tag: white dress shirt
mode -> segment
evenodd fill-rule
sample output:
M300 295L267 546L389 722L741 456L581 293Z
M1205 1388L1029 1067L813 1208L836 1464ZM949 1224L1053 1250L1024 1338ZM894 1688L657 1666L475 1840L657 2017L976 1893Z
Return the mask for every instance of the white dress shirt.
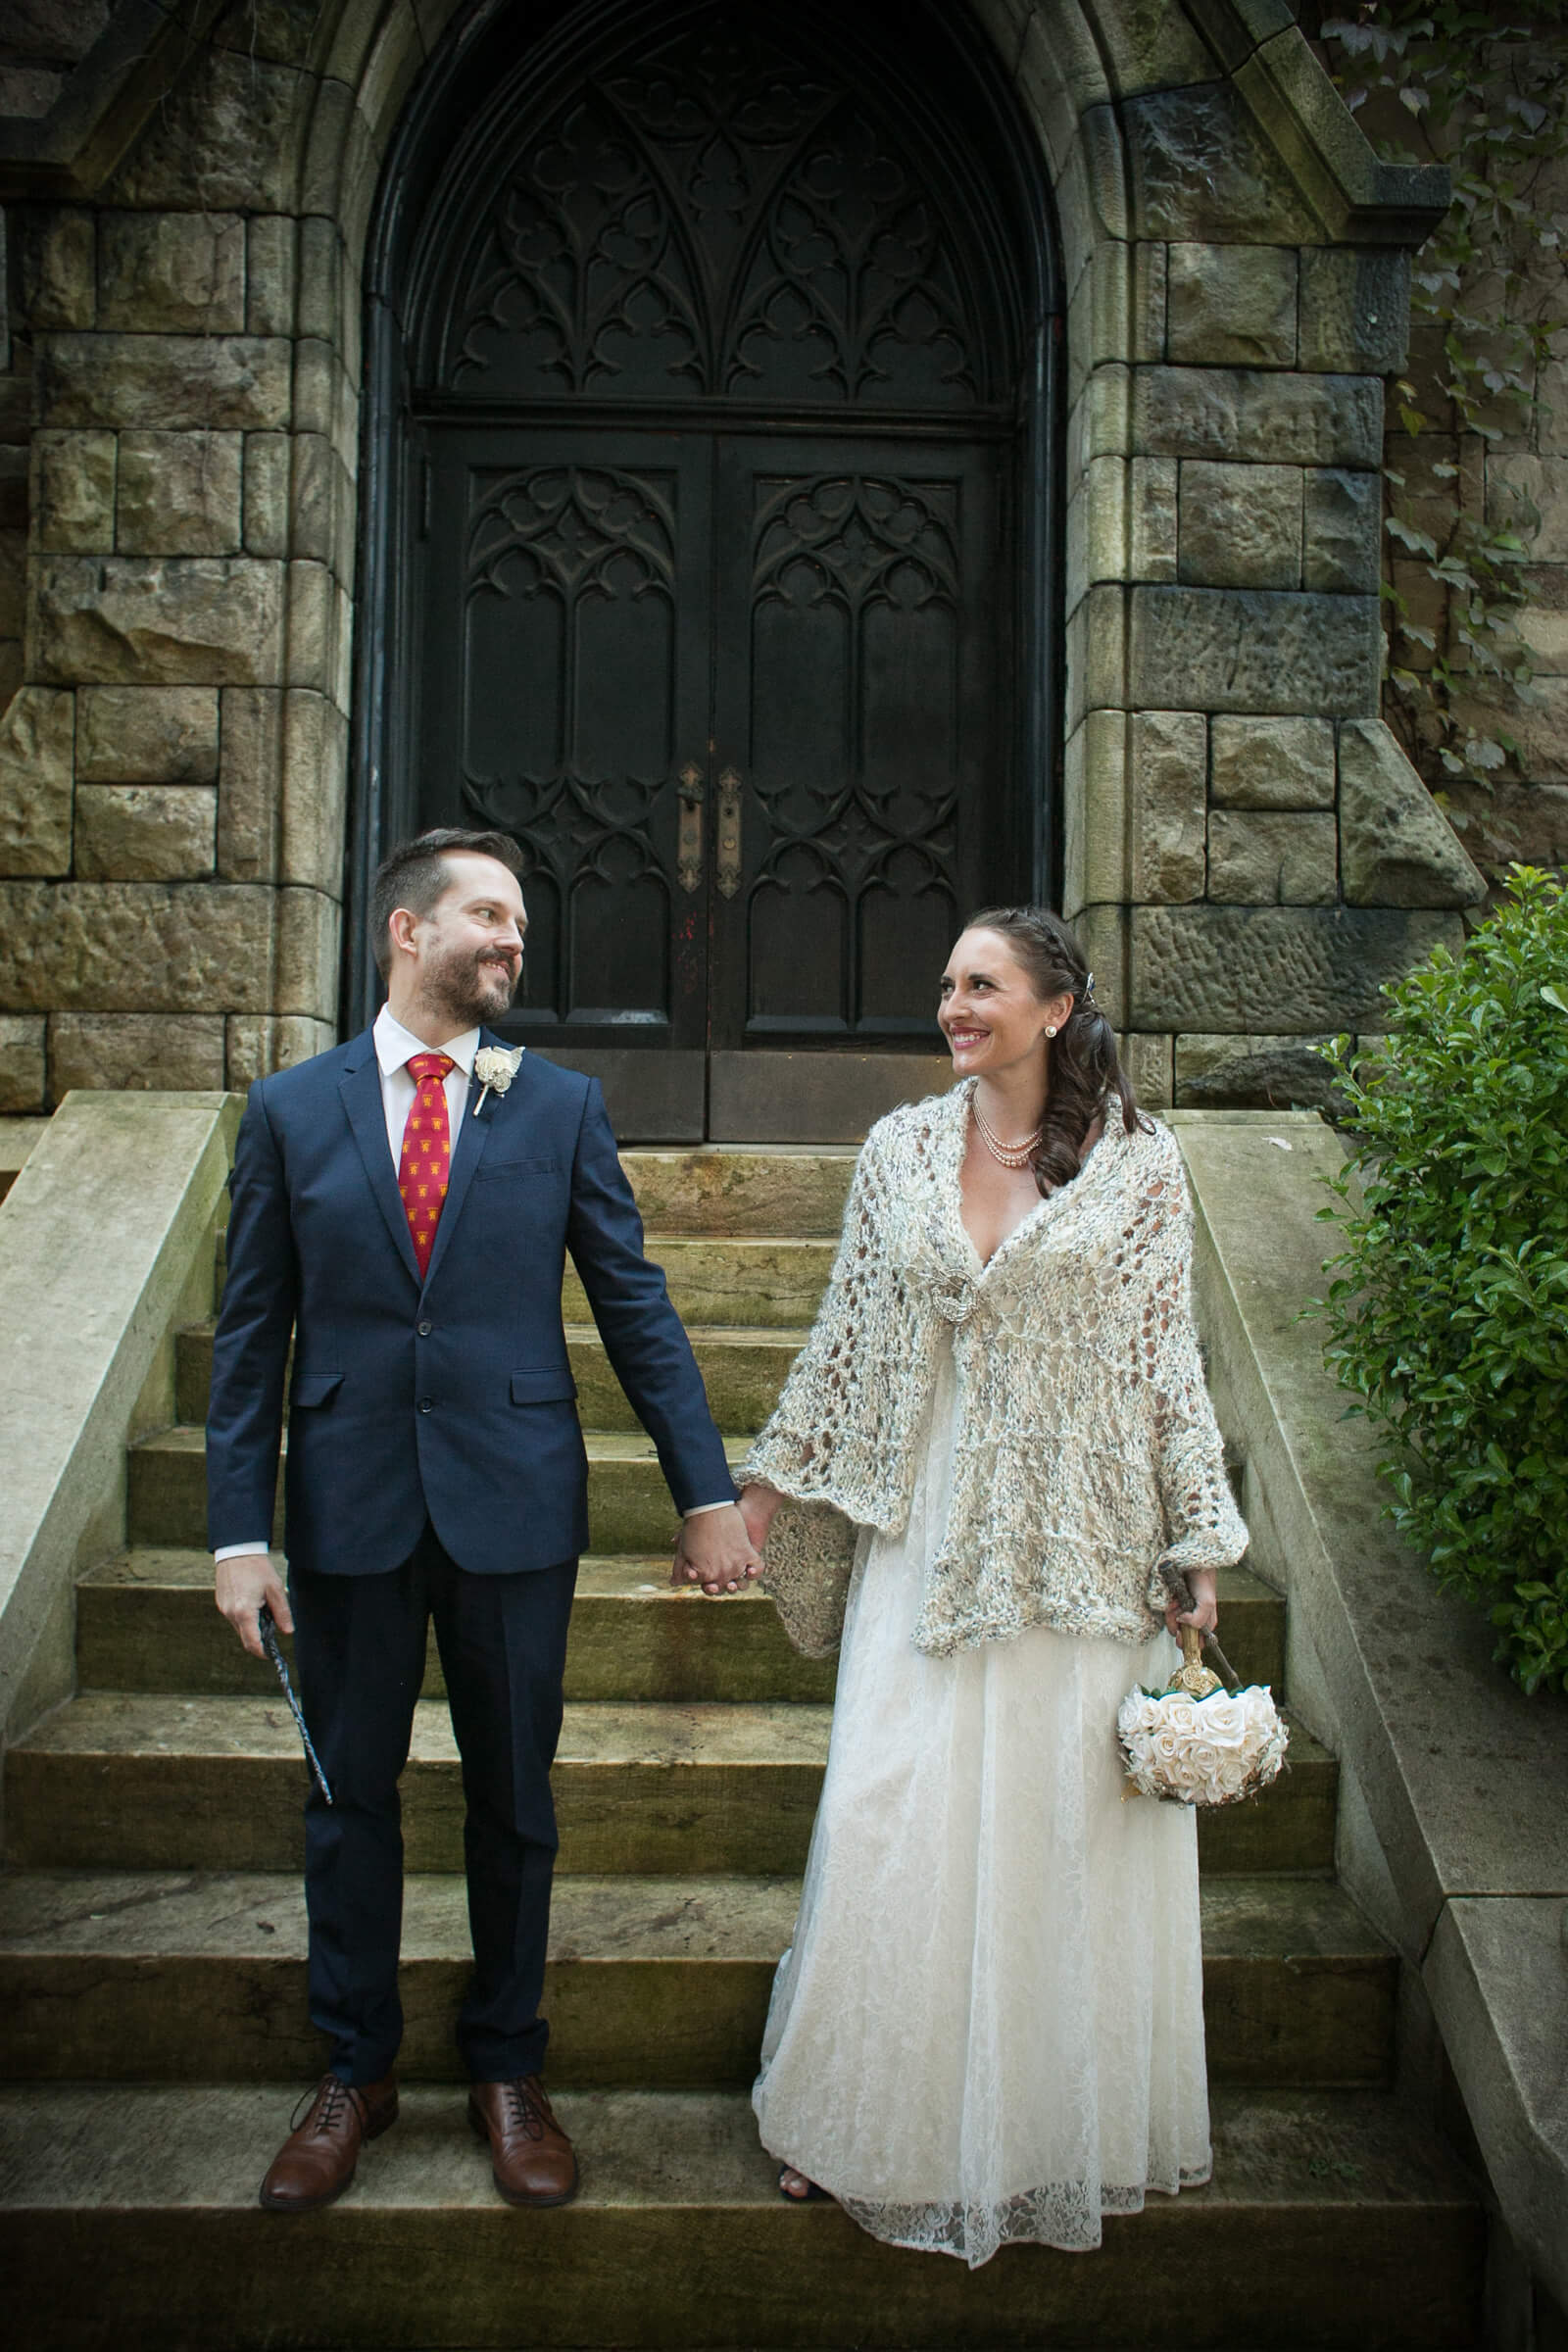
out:
M455 1066L443 1080L448 1108L451 1149L456 1152L458 1135L470 1091L473 1063L481 1038L477 1025L434 1050L404 1027L383 1004L376 1016L371 1035L377 1059L388 1143L395 1171L400 1168L404 1131L416 1096L416 1085L407 1065L414 1055L438 1051L451 1058Z
M404 1133L417 1089L407 1065L414 1054L439 1051L455 1063L443 1081L448 1108L451 1149L455 1153L459 1130L471 1089L473 1063L481 1039L477 1025L435 1050L410 1031L394 1017L384 1003L373 1023L372 1040L376 1056L389 1150L395 1171L400 1170ZM266 1552L266 1543L261 1540L221 1546L214 1553L215 1563L235 1556ZM694 1507L684 1515L690 1517L729 1506L727 1500Z

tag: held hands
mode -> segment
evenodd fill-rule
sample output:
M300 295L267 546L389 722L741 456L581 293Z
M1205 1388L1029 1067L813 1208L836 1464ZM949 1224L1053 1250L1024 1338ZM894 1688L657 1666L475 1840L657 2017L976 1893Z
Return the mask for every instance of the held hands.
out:
M748 1486L736 1506L698 1514L685 1520L675 1549L670 1582L678 1590L696 1582L710 1598L740 1592L762 1572L761 1546L779 1497L762 1489Z
M1182 1611L1176 1598L1172 1596L1166 1603L1165 1620L1168 1631L1174 1638L1182 1625L1193 1625L1204 1636L1216 1632L1218 1620L1215 1571L1195 1569L1188 1575L1196 1605L1192 1611Z
M218 1563L216 1573L216 1600L219 1610L234 1628L245 1649L259 1659L265 1655L257 1623L261 1606L267 1604L280 1633L292 1634L294 1629L286 1595L270 1556L264 1552L239 1554Z

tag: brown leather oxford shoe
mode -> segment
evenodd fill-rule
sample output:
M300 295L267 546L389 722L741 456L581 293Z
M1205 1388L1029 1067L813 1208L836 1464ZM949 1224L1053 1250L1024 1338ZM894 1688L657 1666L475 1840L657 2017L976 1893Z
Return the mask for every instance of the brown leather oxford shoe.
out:
M398 2095L395 2075L365 2086L347 2085L329 2072L317 2087L305 2116L291 2132L265 2178L258 2202L268 2211L294 2213L312 2211L333 2202L354 2180L361 2144L383 2133L398 2118Z
M571 2142L557 2122L537 2075L512 2081L472 2083L468 2104L469 2123L476 2135L489 2140L494 2180L501 2196L513 2206L562 2206L577 2195L578 2168Z

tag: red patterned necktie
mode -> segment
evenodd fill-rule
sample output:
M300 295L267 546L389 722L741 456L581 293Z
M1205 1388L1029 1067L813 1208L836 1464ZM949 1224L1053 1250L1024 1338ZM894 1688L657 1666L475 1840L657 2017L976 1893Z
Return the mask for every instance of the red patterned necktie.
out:
M448 1187L451 1150L448 1109L443 1081L456 1064L451 1057L434 1052L413 1054L407 1064L416 1090L404 1133L400 1155L399 1182L421 1281L426 1274Z

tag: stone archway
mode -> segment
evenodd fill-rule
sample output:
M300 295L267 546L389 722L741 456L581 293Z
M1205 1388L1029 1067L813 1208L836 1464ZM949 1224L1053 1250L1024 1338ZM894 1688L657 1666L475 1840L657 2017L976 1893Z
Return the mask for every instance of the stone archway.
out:
M1054 773L1024 747L1058 739L1054 500L1059 296L1035 146L990 58L953 43L941 10L859 4L774 20L716 0L641 12L579 1L527 20L496 16L420 85L386 168L368 264L370 309L381 327L368 365L361 679L384 661L387 689L360 695L358 896L380 850L367 781L377 778L383 838L430 822L494 822L517 834L528 861L531 989L511 1026L603 1078L622 1133L675 1140L734 1131L765 1102L769 1134L821 1115L821 1088L859 1092L878 1076L843 1058L934 1048L929 987L966 905L1054 888Z
M356 569L357 517L379 460L360 433L367 243L379 180L409 96L448 45L473 40L489 10L422 0L334 0L250 24L248 12L203 11L211 38L159 53L163 87L83 59L62 110L0 152L24 259L23 340L33 356L34 524L25 562L25 678L0 724L0 1006L17 1108L42 1104L69 1083L233 1084L328 1042L339 1023L350 713L372 709L385 683L353 625L378 593ZM1300 1072L1303 1038L1376 1025L1379 982L1446 935L1480 881L1377 719L1376 557L1382 381L1404 346L1406 254L1445 198L1430 176L1377 166L1287 14L1214 0L1152 9L1133 0L978 0L970 38L989 43L1039 136L1058 219L1064 297L1065 705L1057 741L1033 747L1037 772L1062 760L1065 908L1080 921L1150 1100L1244 1097L1259 1068ZM364 775L368 823L386 781L372 760Z

